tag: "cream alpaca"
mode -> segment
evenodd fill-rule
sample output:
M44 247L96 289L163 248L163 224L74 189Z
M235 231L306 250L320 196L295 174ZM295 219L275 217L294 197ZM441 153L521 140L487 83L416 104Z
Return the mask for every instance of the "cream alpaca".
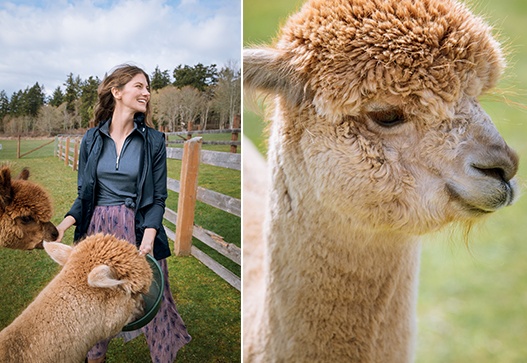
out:
M513 178L518 168L517 155L506 145L476 98L494 86L504 67L503 55L486 24L455 0L311 0L286 22L273 46L244 50L244 85L246 91L260 91L274 97L268 161L270 183L262 245L255 246L259 235L248 230L257 223L245 217L244 251L261 248L264 252L244 255L244 362L412 362L415 330L415 307L420 248L418 236L438 229L452 222L471 223L480 217L512 203L517 189ZM244 204L244 210L262 210L263 193L255 192L254 205ZM253 164L246 159L245 176Z
M97 341L117 334L123 326L142 313L142 301L141 293L147 292L152 280L152 272L145 258L139 255L136 247L125 241L99 234L88 237L73 248L64 244L46 241L43 246L50 256L63 267L59 274L45 287L31 304L10 325L0 332L0 362L30 363L83 362L88 351Z
M0 246L10 248L27 250L37 248L42 248L42 242L44 239L49 240L56 240L58 233L55 227L50 221L52 214L52 208L51 201L47 192L40 186L27 180L29 177L29 171L25 168L17 179L12 180L10 169L6 165L0 168Z

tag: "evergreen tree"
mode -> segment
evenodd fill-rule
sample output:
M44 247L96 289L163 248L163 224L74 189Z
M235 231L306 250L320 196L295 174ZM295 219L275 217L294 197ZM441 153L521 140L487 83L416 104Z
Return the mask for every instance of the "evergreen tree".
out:
M29 89L28 87L24 93L24 115L33 117L37 117L39 109L44 105L45 97L44 88L40 86L37 81L37 83Z
M0 120L2 120L4 116L6 116L9 112L9 99L5 91L3 90L1 91L0 92Z
M4 132L4 117L8 115L9 111L9 99L5 91L3 90L1 91L0 92L0 132Z
M87 80L82 83L81 90L80 105L81 127L87 127L90 121L93 117L94 110L97 99L97 91L100 81L97 77L90 76Z
M186 86L192 86L202 92L206 91L209 87L217 84L218 74L215 63L207 67L200 63L199 63L192 67L186 65L184 66L180 65L174 69L173 75L175 80L173 85L180 89Z
M18 91L13 93L10 99L9 106L9 112L10 116L15 117L21 116L23 113L23 92L24 91L20 90Z
M67 77L66 81L63 85L66 87L64 97L64 102L66 102L66 109L69 114L73 114L75 111L75 101L78 100L81 94L81 88L82 82L79 76L74 78L73 73L70 73Z
M64 101L64 95L59 85L54 91L49 102L50 105L56 107L60 106Z
M156 66L151 78L151 83L150 85L152 90L158 90L170 85L171 81L170 79L169 70L161 71L160 70L158 66Z

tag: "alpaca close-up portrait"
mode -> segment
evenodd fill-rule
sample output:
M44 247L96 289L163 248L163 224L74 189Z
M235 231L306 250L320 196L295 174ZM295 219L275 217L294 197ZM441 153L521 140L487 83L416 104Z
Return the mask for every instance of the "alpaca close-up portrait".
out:
M496 111L495 100L508 99L497 85L506 74L508 53L498 29L480 14L497 2L486 1L487 7L473 9L473 4L452 0L309 0L297 6L280 7L266 37L262 24L272 17L269 4L260 7L255 1L244 1L243 83L246 107L262 114L265 124L255 121L255 115L244 115L244 162L243 231L244 249L243 272L243 362L428 362L443 361L514 362L527 354L524 347L502 348L510 343L491 326L485 325L486 307L492 306L505 284L491 285L494 278L511 283L525 278L525 267L505 275L489 273L489 281L474 289L490 289L489 295L475 305L458 290L478 281L443 289L432 304L427 299L430 280L449 280L448 265L460 270L463 265L451 265L447 260L459 254L474 268L473 277L486 268L506 269L499 259L498 247L514 255L512 244L521 238L521 231L512 232L520 223L511 221L522 188L519 170L521 154L513 149L522 144L509 141L508 134L518 132L522 120L511 120L519 114ZM519 314L504 320L519 337L527 337L525 317ZM494 219L502 213L509 224L508 237L490 234ZM455 335L449 319L456 318L455 311L461 311L459 326L472 324L475 333ZM509 304L520 311L527 306L527 290L517 290ZM507 120L512 125L505 138L495 125ZM434 249L426 253L428 245L448 245L441 258ZM493 251L490 258L477 250L480 243ZM457 339L466 346L460 348L451 342ZM453 234L438 234L447 227ZM526 118L520 105L519 116ZM506 101L496 107L507 107Z

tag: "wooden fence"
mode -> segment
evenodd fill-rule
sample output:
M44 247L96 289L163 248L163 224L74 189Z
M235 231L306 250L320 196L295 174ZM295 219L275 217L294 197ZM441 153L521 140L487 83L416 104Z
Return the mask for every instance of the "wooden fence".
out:
M190 131L170 132L164 133L167 137L167 144L181 144L186 141L191 139L193 135L214 134L227 133L231 133L231 141L219 140L213 140L201 141L205 145L231 145L230 153L237 153L237 147L241 145L241 141L238 141L238 136L241 131L241 128L232 128L234 129L212 130L196 130ZM168 140L169 136L176 136L180 139L172 140Z
M241 283L240 278L202 251L192 245L192 237L196 238L237 264L241 266L241 251L239 247L231 243L225 242L222 237L213 232L194 225L194 217L195 205L197 200L241 218L241 200L199 187L197 181L200 163L237 170L241 170L241 155L232 153L201 150L202 137L194 137L184 143L184 148L175 148L167 147L167 158L182 160L180 180L167 178L167 186L169 190L179 193L178 206L178 212L165 208L164 219L176 225L175 232L165 226L165 230L169 238L174 240L174 251L176 255L181 256L192 255L237 289L241 291ZM55 154L69 166L77 171L81 136L59 135L56 143Z
M22 154L21 151L21 142L22 138L21 135L18 135L17 140L17 159L19 159L32 153L56 141L54 139L50 140L39 146L34 148L33 149ZM0 148L1 150L1 146Z
M196 137L184 143L184 149L167 147L167 158L182 160L180 181L168 177L167 184L169 189L179 193L178 208L177 213L167 208L165 210L165 218L176 225L175 233L165 227L168 236L175 241L174 248L176 255L187 255L191 254L236 288L241 289L241 279L192 244L192 237L196 238L237 264L241 266L241 249L234 244L223 241L222 237L201 227L193 225L196 200L237 216L241 218L241 200L202 188L197 185L197 178L200 163L237 170L241 170L241 154L201 150L202 138Z
M64 160L65 165L72 167L74 171L78 170L78 160L80 148L80 144L82 139L82 135L57 135L56 138L55 150L55 154L60 160Z
M241 119L240 115L234 115L232 121L232 129L225 129L195 130L192 122L188 123L186 131L174 132L165 132L167 139L168 144L178 143L182 143L187 140L191 139L193 135L207 134L220 133L231 133L231 141L215 141L211 140L203 141L201 142L205 145L230 145L230 149L231 153L237 153L237 146L241 145L241 141L238 141L239 134L241 131L240 127L241 125ZM175 140L169 140L169 136L174 135L181 139Z

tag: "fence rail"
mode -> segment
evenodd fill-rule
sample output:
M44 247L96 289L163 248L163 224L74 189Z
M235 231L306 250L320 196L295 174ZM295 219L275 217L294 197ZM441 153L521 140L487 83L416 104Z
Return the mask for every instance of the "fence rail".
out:
M232 129L225 129L205 130L196 130L190 131L170 132L166 132L165 134L169 136L172 135L180 135L197 134L210 134L231 133L240 133L242 129L238 128L234 128Z
M205 150L201 150L201 162L205 164L237 170L241 170L241 154L237 154ZM182 160L183 156L184 149L180 148L173 148L167 147L167 158Z
M239 116L234 118L233 123L235 127L230 129L212 130L192 130L176 132L169 132L165 133L167 140L167 144L179 144L183 143L187 140L191 139L193 135L209 134L230 133L231 135L231 141L219 141L211 140L203 141L202 139L202 144L207 145L231 145L231 153L237 153L237 146L241 145L241 142L238 140L241 129L239 128L240 122ZM169 140L169 136L178 136L181 140Z
M197 186L197 179L200 163L236 170L241 170L241 155L227 152L201 150L202 137L195 137L185 142L183 149L167 147L167 158L181 160L182 162L180 180L167 178L167 188L179 194L178 205L178 213L166 207L164 218L176 226L176 230L172 231L168 227L164 226L166 232L169 238L174 240L174 251L177 256L192 255L237 289L241 291L241 281L239 277L192 244L192 237L194 237L235 263L241 266L241 249L233 243L228 243L219 235L202 227L194 225L194 217L195 205L197 200L218 209L239 217L241 216L241 200L210 190ZM58 135L54 154L75 170L78 168L78 157L82 136L76 135Z

